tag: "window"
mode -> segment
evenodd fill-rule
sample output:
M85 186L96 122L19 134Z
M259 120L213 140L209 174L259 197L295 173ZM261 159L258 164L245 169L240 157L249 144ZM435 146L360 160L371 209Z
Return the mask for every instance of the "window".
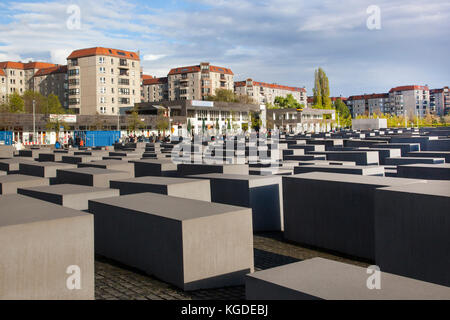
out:
M101 94L105 94L106 92L106 87L100 87L100 92Z
M100 64L104 64L105 62L105 57L99 57L99 62Z
M104 67L100 67L99 69L100 73L106 73L106 68Z
M114 70L115 69L111 68L111 74L114 74Z
M79 88L75 88L73 89L69 89L69 95L78 95L80 94L80 90Z
M106 113L106 107L102 107L104 106L100 107L100 113L102 113L102 114Z
M100 97L100 103L105 103L106 101L105 97Z
M79 75L79 69L70 69L69 72L69 76L72 76Z
M105 84L106 82L106 78L104 77L100 77L100 83Z

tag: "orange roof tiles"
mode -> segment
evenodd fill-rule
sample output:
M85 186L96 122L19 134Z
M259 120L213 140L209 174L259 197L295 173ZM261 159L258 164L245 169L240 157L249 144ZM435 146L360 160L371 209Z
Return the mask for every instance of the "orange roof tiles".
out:
M200 65L198 65L194 66L180 67L171 69L168 75L172 75L186 73L200 72L201 70ZM218 73L234 75L234 74L231 70L231 69L220 67L210 65L209 67L209 71Z
M140 60L138 53L116 49L99 47L95 47L91 48L76 50L71 53L67 59L72 59L99 55L116 57L125 59Z
M4 62L0 62L0 69L17 69L24 70L24 64L19 62L6 61Z
M39 69L52 67L56 66L55 64L43 62L30 62L26 63L18 62L7 61L5 62L0 62L0 69L18 69L22 70L35 69Z
M142 74L142 80L150 79L155 78L153 76L149 75Z
M166 77L161 77L163 78L158 78L144 79L143 81L143 85L163 84L166 84L168 82L168 78Z
M0 71L0 76L6 76L3 70L1 68Z
M292 91L302 92L306 92L306 90L305 88L293 87L275 84L268 84L270 83L252 81L253 86L266 87L274 89L278 89ZM249 79L246 81L235 82L235 87L241 87L246 85L247 83L247 81L251 81L251 79Z
M38 70L34 76L36 77L39 76L50 75L48 74L66 73L67 71L67 66L65 65L61 66L56 66L48 68Z
M407 86L401 86L393 88L389 91L390 93L395 92L402 91L419 90L423 90L427 91L430 89L426 86L413 85L409 85Z

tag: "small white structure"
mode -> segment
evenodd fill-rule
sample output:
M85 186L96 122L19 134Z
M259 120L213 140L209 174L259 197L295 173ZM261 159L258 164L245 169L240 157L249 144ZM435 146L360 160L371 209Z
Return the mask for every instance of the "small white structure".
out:
M353 119L352 122L352 129L355 130L366 130L383 129L387 128L387 119Z

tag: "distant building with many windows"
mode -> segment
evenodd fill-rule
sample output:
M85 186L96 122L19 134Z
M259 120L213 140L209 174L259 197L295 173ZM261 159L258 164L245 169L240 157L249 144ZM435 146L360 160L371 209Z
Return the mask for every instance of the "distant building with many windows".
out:
M276 97L286 97L289 93L293 96L296 101L305 106L307 106L307 100L306 89L304 88L286 86L277 84L273 84L262 82L253 81L252 79L248 79L245 81L234 82L234 90L237 95L246 95L253 99L255 103L260 104L264 104L268 103L273 104Z

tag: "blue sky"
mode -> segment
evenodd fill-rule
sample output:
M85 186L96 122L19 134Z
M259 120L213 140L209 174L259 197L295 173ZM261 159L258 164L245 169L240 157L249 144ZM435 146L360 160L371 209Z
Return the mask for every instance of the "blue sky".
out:
M332 95L350 95L366 93L384 92L395 86L413 84L427 84L433 88L449 85L450 58L450 2L446 0L378 0L309 1L293 0L161 0L139 1L125 0L15 1L1 0L0 5L0 60L43 60L62 64L73 49L103 46L135 51L140 51L144 73L164 77L171 67L197 64L204 61L231 68L235 74L235 80L249 79L307 88L308 94L312 94L314 68L321 66L329 76ZM368 30L366 22L370 15L366 11L371 4L380 7L381 30ZM81 29L67 29L68 5L79 5L81 16Z

